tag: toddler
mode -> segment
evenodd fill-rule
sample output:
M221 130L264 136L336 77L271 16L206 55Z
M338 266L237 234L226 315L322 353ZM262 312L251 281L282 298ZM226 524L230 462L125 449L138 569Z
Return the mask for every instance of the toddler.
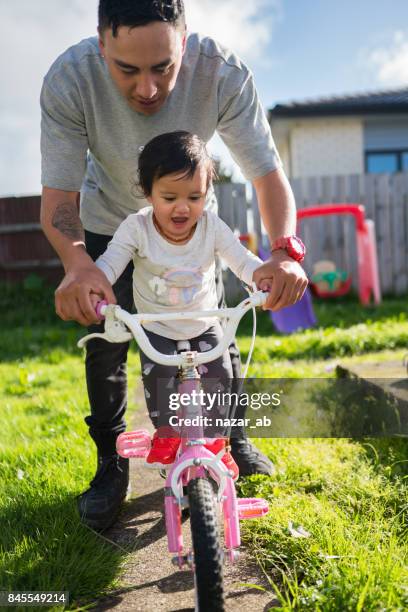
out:
M139 159L139 185L150 206L128 216L120 225L104 253L95 262L113 285L132 259L134 264L133 283L134 300L138 313L160 313L176 311L214 310L218 308L215 278L215 259L218 254L236 275L248 285L252 285L254 272L263 262L242 246L228 226L215 214L204 209L207 193L214 176L213 162L200 138L187 132L179 131L156 136L144 148ZM156 430L146 462L149 466L163 468L174 462L180 439L169 427L158 427L159 406L163 406L163 399L175 385L177 369L153 363L140 351L143 383L148 411ZM201 319L195 320L146 322L143 326L153 346L162 353L175 354L178 340L189 340L192 350L208 350L216 345L222 337L221 325L216 319ZM227 350L221 358L200 367L202 377L228 382L232 377L230 356ZM228 450L223 456L223 461L236 478L239 470ZM215 453L225 447L226 439L216 438L206 446ZM266 288L264 279L259 288Z

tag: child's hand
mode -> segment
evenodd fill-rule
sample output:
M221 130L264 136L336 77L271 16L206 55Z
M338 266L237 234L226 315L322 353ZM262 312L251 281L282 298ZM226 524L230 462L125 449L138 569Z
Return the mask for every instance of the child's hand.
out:
M102 295L95 293L91 292L93 293L90 293L90 299L92 306L96 312L96 307L99 302L103 299L103 295Z
M272 285L272 279L263 279L257 283L257 288L262 291L265 292L270 293ZM263 310L267 310L267 309L264 304L262 307Z
M271 292L272 283L272 279L265 277L265 273L262 266L261 266L255 270L253 274L253 281L256 285L259 290L267 292ZM261 307L265 310L265 306Z
M272 279L263 279L257 285L258 289L265 292L269 292L271 291L272 283Z

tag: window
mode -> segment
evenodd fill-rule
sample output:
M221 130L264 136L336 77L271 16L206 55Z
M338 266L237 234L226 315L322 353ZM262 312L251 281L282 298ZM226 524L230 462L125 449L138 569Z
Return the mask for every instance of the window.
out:
M404 171L408 170L408 150L404 151L388 151L366 152L366 173L391 173Z

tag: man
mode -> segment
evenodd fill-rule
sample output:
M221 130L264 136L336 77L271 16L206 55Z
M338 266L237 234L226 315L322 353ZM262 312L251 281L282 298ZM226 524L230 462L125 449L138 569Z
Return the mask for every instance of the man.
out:
M41 96L42 118L42 192L41 222L46 235L64 263L65 276L55 294L56 312L64 320L75 320L94 331L97 322L89 294L95 293L129 310L132 305L132 263L112 288L93 262L105 249L116 228L127 215L146 205L135 190L135 172L138 156L145 143L158 134L176 130L187 130L207 141L218 131L256 191L263 223L276 250L265 267L265 276L273 281L267 306L275 310L296 302L302 295L307 283L303 270L293 257L300 259L293 250L293 241L286 239L295 232L295 206L291 190L283 171L249 71L236 56L209 39L186 33L183 0L100 0L98 19L99 39L89 38L70 48L58 58L45 77ZM78 506L82 520L94 529L103 530L114 521L128 488L128 461L118 457L115 448L116 437L125 429L127 344L116 345L94 340L87 345L86 372L91 415L85 418L98 451L98 469L89 489L79 497ZM231 452L242 474L272 473L273 465L246 439L243 431L237 431L233 439ZM234 355L235 376L239 376L239 356ZM213 195L207 204L213 207L217 204Z

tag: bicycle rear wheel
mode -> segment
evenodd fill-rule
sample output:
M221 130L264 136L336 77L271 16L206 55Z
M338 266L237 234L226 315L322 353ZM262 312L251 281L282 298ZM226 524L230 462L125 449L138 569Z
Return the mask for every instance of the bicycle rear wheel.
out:
M201 612L221 612L225 611L223 576L223 561L219 538L218 521L213 489L210 482L204 478L195 478L188 483L188 494L190 514L190 519L194 558L196 598L197 609Z

